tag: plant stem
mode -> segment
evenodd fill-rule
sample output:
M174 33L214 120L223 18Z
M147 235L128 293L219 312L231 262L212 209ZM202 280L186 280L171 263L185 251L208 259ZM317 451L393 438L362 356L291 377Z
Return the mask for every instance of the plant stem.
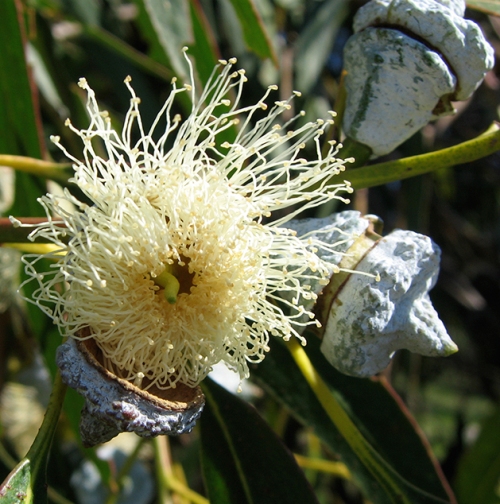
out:
M146 440L145 438L140 438L137 443L134 449L128 456L124 464L120 469L116 478L117 489L111 493L106 500L106 504L114 504L118 502L123 485L125 479L131 470L137 458L140 451Z
M500 150L500 128L495 124L483 134L473 139L451 147L428 153L388 162L375 164L344 172L342 176L345 180L349 181L354 189L359 189L377 186L460 164L471 162L480 159ZM331 182L338 183L338 177Z
M0 154L0 166L5 166L10 167L16 170L50 179L67 184L69 179L72 176L71 163L57 163L28 157L4 154Z
M33 243L28 238L29 234L33 232L37 224L41 224L47 222L47 218L41 217L32 217L18 218L17 220L23 224L29 226L29 227L14 225L9 218L2 217L0 220L0 243ZM51 243L49 239L38 238L36 244ZM63 221L53 221L53 224L60 226L62 228L66 227Z
M159 494L163 495L167 489L181 496L195 504L210 504L206 498L194 491L185 485L175 477L170 469L171 465L169 459L168 449L165 445L165 441L164 436L159 436L153 440L155 451L155 463L159 486L160 485Z
M160 437L155 437L153 441L155 460L155 465L158 487L158 492L159 502L162 503L166 502L169 495L170 497L168 479L169 481L169 458L168 449L165 445L165 440Z
M299 466L304 469L309 469L330 474L348 480L353 479L350 472L344 463L327 460L319 458L306 457L298 454L293 454Z
M313 366L306 353L297 340L292 338L288 343L288 347L298 367L330 419L358 457L379 483L389 497L391 502L403 504L411 504L407 497L398 489L398 483L394 480L399 476L391 473L391 469L368 442L350 418L344 409L331 392L326 384Z

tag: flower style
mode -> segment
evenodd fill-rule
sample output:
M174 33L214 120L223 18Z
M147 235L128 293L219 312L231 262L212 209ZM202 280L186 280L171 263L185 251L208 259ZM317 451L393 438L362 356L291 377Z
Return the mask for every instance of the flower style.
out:
M246 78L243 70L234 71L234 60L220 61L199 100L193 83L178 87L174 78L171 93L149 131L144 128L139 111L140 100L126 78L125 83L132 96L121 134L113 129L108 113L99 109L94 93L84 78L78 84L87 92L90 127L80 130L67 121L66 125L84 141L83 162L70 155L55 136L51 140L74 161L74 181L92 204L84 203L66 191L63 197L48 194L40 199L49 219L32 232L31 238L44 237L57 245L60 251L25 258L27 273L39 283L32 300L54 320L63 335L79 339L93 338L100 349L106 369L146 390L153 385L166 389L181 383L194 387L210 372L212 366L221 360L243 378L248 376L248 363L264 359L270 335L302 338L299 333L303 325L318 323L300 302L316 297L305 284L313 277L327 283L335 267L321 260L315 252L319 246L331 247L316 240L301 238L282 225L302 211L335 198L345 200L339 193L352 191L346 183L332 184L330 179L343 170L345 161L336 159L337 147L332 141L327 154L321 154L320 139L331 120L306 123L295 130L289 129L299 116L280 126L279 116L290 107L290 101L275 103L263 118L255 121L253 116L267 109L265 101L276 87L271 86L255 106L239 106ZM172 111L175 97L182 92L191 93L192 111L184 121ZM57 260L50 272L38 273L34 267L41 256ZM309 140L315 145L317 156L312 162L300 156ZM232 143L219 141L220 134L237 126L238 132ZM152 137L164 123L158 140ZM285 209L289 211L276 217L272 213Z

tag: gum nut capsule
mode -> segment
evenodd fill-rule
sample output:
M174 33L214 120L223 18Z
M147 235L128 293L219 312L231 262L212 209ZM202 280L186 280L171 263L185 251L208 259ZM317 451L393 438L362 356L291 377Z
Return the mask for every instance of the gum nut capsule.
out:
M142 437L153 437L164 434L177 435L191 431L204 408L204 397L199 387L191 388L181 384L174 388L163 390L153 386L146 391L139 388L129 382L118 377L103 367L100 361L100 353L93 339L79 340L70 338L57 349L57 364L60 369L63 381L82 395L85 399L80 424L80 432L83 445L89 447L108 441L121 432L134 432Z
M369 28L350 37L344 50L345 60L347 99L343 124L346 135L370 147L374 156L381 156L392 151L401 143L420 129L431 120L444 113L450 113L453 109L448 99L454 91L456 82L455 78L439 54L431 50L421 43L396 30Z
M364 255L355 267L356 272L349 275L343 283L335 286L335 292L331 293L332 285L327 286L323 294L329 301L326 306L323 300L324 329L321 351L331 364L345 374L360 377L368 377L384 370L397 350L405 349L427 356L447 356L457 351L457 347L450 338L431 302L428 293L436 282L439 268L440 250L428 237L409 231L397 230L382 238L365 251ZM380 279L356 273L371 273L379 272Z
M347 72L345 83L348 98L344 120L344 129L347 135L371 148L375 157L388 153L432 119L453 113L452 100L464 100L474 92L494 63L493 49L485 39L480 29L474 22L462 18L465 6L462 0L372 0L358 10L354 20L354 34L348 42L344 52L345 67Z
M368 27L387 26L400 30L421 41L443 56L443 60L449 64L450 69L457 78L457 86L453 95L453 100L464 100L470 96L482 81L487 71L494 66L494 52L492 47L485 39L478 25L472 21L463 18L464 10L464 3L460 1L412 0L371 0L356 13L353 27L355 32L359 32Z

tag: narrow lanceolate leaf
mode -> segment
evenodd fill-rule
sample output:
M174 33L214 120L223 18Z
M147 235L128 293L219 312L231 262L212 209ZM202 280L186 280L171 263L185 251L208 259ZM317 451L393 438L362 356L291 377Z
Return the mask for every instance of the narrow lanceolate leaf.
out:
M381 438L386 440L390 423L385 417L373 412L377 406L384 405L383 397L373 389L373 398L378 398L371 408L367 406L366 396L350 402L352 410L348 413L334 395L339 386L339 380L345 376L339 373L328 363L319 350L318 341L316 339L308 350L309 364L314 371L313 376L314 380L308 379L313 385L316 394L319 389L315 382L322 381L327 392L333 401L317 395L323 407L333 405L335 407L327 410L331 419L364 465L368 468L372 476L381 484L390 502L411 504L454 501L454 497L444 489L442 478L437 486L414 470L415 461L412 456L414 452L418 453L418 447L414 450L403 442L399 444L397 454L393 445L384 446L378 442ZM368 420L370 428L363 432L352 419L356 414L365 415L368 408ZM403 414L404 405L399 402L400 414L394 413L398 421L398 426L392 426L394 432L399 433L409 418ZM427 444L427 452L424 456L430 458L435 471L438 467ZM412 466L408 464L407 454L411 454L410 458ZM390 399L394 399L395 392L393 392ZM306 355L298 344L296 346ZM406 457L403 461L402 452ZM443 493L443 499L438 495Z
M475 443L460 461L456 477L455 490L460 504L495 504L499 503L498 484L500 480L500 406L492 416L485 421L482 427L480 435Z
M252 0L230 0L233 7L240 22L245 42L250 50L254 52L260 57L264 59L269 58L275 62L277 61L275 53L271 44L264 25L260 16Z
M199 0L191 0L191 13L194 39L194 43L189 50L189 54L194 60L197 73L201 83L207 83L212 75L214 67L220 58L219 49L210 25L204 14L202 7ZM233 142L237 134L236 126L232 126L217 134L217 141L221 145L225 142ZM235 97L228 94L226 98L230 99ZM219 114L223 111L214 111L214 114Z
M194 59L197 72L201 82L206 83L209 79L214 67L220 58L219 49L214 36L212 29L205 16L199 0L191 0L190 5L190 9L193 29L194 43L190 48L190 53Z
M0 104L0 154L7 154L28 156L38 159L42 158L41 126L35 99L36 94L33 82L25 61L25 40L21 7L21 3L17 0L5 0L0 3L0 17L2 24L0 35L0 93L3 98ZM18 173L16 177L16 196L11 213L24 216L33 215L42 215L43 211L35 199L46 191L39 179L31 175Z
M56 428L66 389L59 375L57 375L49 403L41 426L32 446L23 460L14 469L0 486L0 501L4 504L45 504L47 500L46 465L54 433Z
M36 158L42 158L42 134L40 121L37 108L34 104L35 91L25 60L25 36L23 28L22 9L20 0L3 0L0 4L0 18L2 22L2 28L0 32L0 79L0 91L3 98L0 107L0 126L2 133L0 137L0 152L4 153L26 155Z
M296 77L296 88L306 94L317 81L321 73L325 67L325 64L331 53L333 44L338 32L349 13L348 0L325 0L320 6L299 35L296 44L296 55L295 59Z
M293 456L259 415L254 408L211 381L206 379L203 387L207 403L201 419L202 463L204 477L211 504L291 504L302 503L313 504L318 501Z
M37 103L35 86L25 60L25 37L22 12L22 2L18 0L1 0L0 5L0 18L1 22L0 37L0 94L0 153L19 156L28 156L35 159L43 159L43 154L41 125ZM43 209L36 199L46 192L45 183L41 178L27 173L15 172L15 196L13 204L6 214L21 217L46 215ZM45 316L36 306L27 305L31 326L37 334L41 334Z
M184 57L182 48L190 44L193 39L188 0L178 0L174 2L167 2L163 0L142 0L145 9L149 16L149 19L155 31L157 37L176 75L186 82L189 82L189 69Z
M289 351L279 342L272 341L272 348L263 363L256 367L252 374L303 423L314 429L315 433L334 451L349 468L360 488L371 501L378 504L406 502L413 504L455 502L439 472L427 445L416 430L413 422L402 408L395 395L381 382L344 376L329 365L319 351L319 343L310 337L306 349L311 361L328 387L333 399L349 418L353 425L347 427L331 419L293 360Z
M112 51L120 55L129 61L142 71L158 77L167 81L171 80L173 76L173 72L161 64L145 55L119 38L102 28L96 25L89 25L84 28L86 34Z

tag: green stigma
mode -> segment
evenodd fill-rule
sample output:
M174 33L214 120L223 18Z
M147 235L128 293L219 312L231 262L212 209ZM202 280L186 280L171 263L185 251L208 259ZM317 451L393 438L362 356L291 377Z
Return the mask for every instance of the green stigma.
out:
M155 284L156 284L164 289L164 293L163 294L168 303L175 304L180 287L180 284L177 278L166 269L154 279Z

